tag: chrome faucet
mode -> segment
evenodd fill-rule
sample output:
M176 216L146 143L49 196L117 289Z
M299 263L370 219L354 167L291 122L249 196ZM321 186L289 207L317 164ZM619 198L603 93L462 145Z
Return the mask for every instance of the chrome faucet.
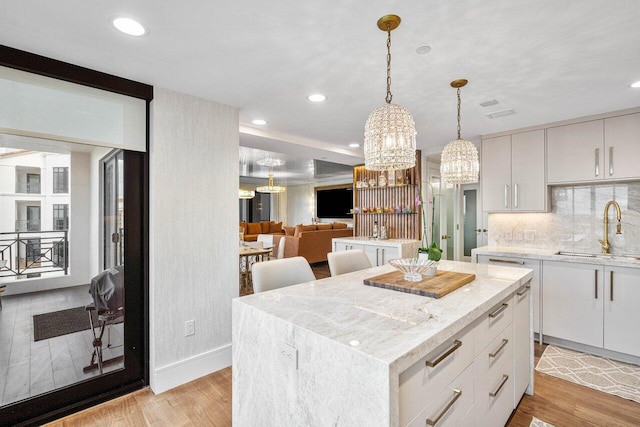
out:
M608 240L608 211L610 206L614 205L618 222L616 228L616 234L621 234L621 210L619 205L616 201L612 200L605 205L604 210L604 238L599 241L602 247L602 253L608 254L610 250L610 244Z

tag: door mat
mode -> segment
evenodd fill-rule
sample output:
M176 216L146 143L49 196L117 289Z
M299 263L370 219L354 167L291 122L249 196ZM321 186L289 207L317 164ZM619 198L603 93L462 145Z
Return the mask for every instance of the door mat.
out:
M34 341L38 341L68 334L90 329L90 324L87 312L84 307L77 307L75 308L67 309L33 316L34 330ZM97 324L97 314L95 310L92 312L93 316L94 325Z
M535 417L533 417L529 427L554 427L554 425L550 424L538 419Z
M597 390L614 395L640 403L640 366L619 362L604 358L549 345L545 350L536 367L537 371Z

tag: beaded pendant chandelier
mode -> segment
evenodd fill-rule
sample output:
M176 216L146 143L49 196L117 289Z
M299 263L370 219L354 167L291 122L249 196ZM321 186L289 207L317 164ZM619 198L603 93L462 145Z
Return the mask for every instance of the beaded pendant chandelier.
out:
M391 31L398 27L401 21L398 15L386 15L379 19L377 23L378 28L387 32L387 92L385 100L386 104L375 109L370 115L365 124L364 143L365 169L374 171L407 169L415 166L416 138L415 123L411 114L406 108L395 104L391 104L392 96L390 88L391 82L390 72L391 66Z
M269 173L268 176L268 185L266 186L261 186L257 187L255 191L263 193L281 193L286 191L286 187L281 186L277 185L274 185L273 173Z
M467 80L462 79L451 82L451 86L457 89L457 120L458 124L457 129L457 139L448 143L444 148L441 157L441 176L444 182L450 184L466 184L478 182L479 164L477 149L474 144L467 140L461 139L460 112L461 101L460 92L460 88L467 84Z

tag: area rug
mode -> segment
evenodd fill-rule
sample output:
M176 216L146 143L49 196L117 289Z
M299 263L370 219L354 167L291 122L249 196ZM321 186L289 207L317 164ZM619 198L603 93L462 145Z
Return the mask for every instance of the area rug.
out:
M87 312L83 306L74 308L36 315L33 316L34 328L34 341L38 341L81 331L90 329L90 324ZM93 321L97 323L97 314L93 310Z
M619 362L608 359L549 345L545 350L536 368L540 372L598 390L640 403L640 366Z
M547 423L534 417L533 418L529 427L554 427L554 425Z

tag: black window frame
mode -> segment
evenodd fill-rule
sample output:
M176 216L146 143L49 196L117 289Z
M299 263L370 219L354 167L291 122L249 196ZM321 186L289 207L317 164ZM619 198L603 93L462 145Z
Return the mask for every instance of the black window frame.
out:
M57 231L61 231L68 230L69 226L69 204L53 204L52 215L53 213L53 221L52 230ZM57 224L59 220L62 220L64 226L60 229ZM60 212L62 209L63 214L61 218L56 214Z
M53 167L52 186L52 192L55 194L69 194L69 167Z

